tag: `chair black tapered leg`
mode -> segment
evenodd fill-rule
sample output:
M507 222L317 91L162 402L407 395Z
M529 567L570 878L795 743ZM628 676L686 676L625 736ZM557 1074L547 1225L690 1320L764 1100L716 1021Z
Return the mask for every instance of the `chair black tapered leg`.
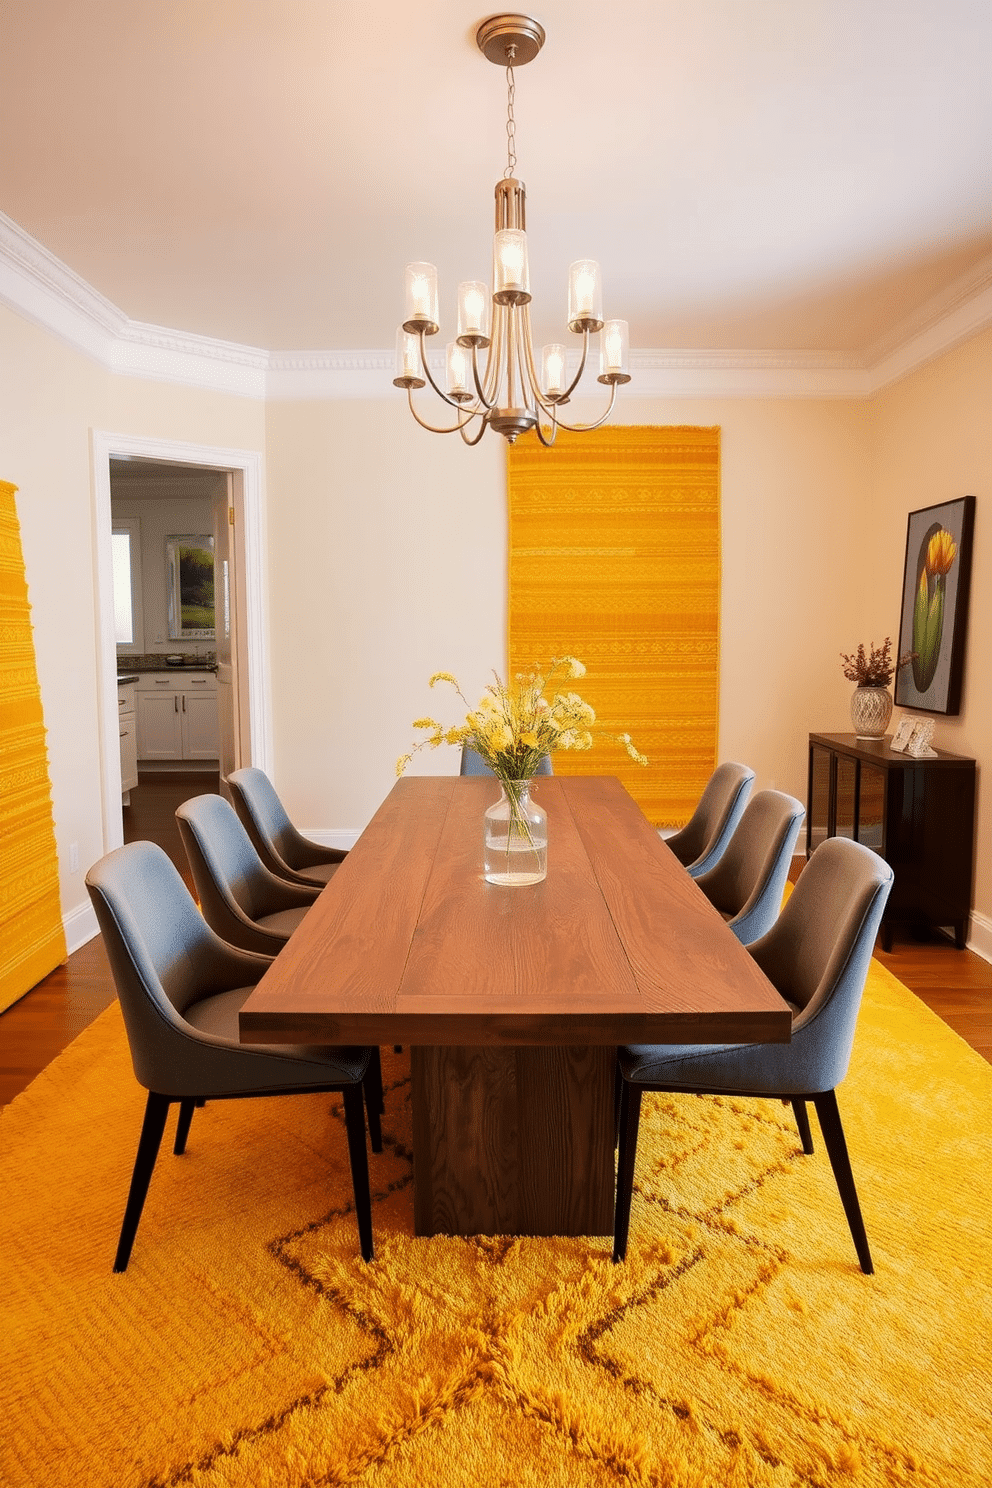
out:
M345 1086L343 1090L347 1136L361 1252L363 1259L368 1262L374 1259L370 1186L366 1142L365 1111L362 1087L357 1084Z
M382 1153L381 1114L384 1109L382 1087L381 1066L378 1049L373 1046L371 1059L362 1082L362 1087L367 1114L370 1143L373 1153Z
M170 1103L169 1098L154 1092L148 1092L144 1118L113 1270L118 1273L126 1270L160 1146Z
M798 1098L792 1100L791 1103L804 1154L809 1155L813 1154L814 1149L806 1102Z
M812 1097L826 1147L862 1270L866 1274L873 1274L874 1270L835 1093L830 1091Z
M642 1092L640 1087L623 1081L622 1085L620 1109L619 1162L616 1197L613 1262L617 1263L626 1257L634 1174L635 1170L640 1109Z
M181 1100L173 1151L175 1155L181 1155L185 1153L186 1144L195 1107L203 1102L198 1102L193 1099Z
M623 1083L623 1078L618 1061L615 1065L614 1112L614 1148L617 1149L619 1143L620 1125L620 1117Z
M366 1078L367 1089L372 1087L368 1085L369 1077L373 1081L377 1090L377 1109L380 1114L384 1114L385 1107L384 1103L381 1058L379 1046L372 1046L372 1054Z

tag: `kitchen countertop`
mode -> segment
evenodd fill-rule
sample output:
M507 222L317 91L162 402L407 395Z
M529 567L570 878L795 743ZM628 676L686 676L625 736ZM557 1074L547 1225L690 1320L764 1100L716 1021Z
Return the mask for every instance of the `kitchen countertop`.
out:
M154 668L145 667L138 670L118 674L118 683L138 680L142 677L151 674L175 673L179 674L192 672L216 674L218 669L216 664L188 663L177 665L168 666L164 664Z

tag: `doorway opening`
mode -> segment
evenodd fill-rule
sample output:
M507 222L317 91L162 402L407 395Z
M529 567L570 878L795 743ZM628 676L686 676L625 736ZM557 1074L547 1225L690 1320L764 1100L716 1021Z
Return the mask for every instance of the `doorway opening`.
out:
M268 672L263 618L261 478L261 454L94 431L93 438L93 482L95 509L99 695L104 851L108 851L124 842L117 690L118 662L115 621L112 545L112 472L128 464L191 476L195 471L214 477L215 488L224 492L223 505L218 505L218 524L225 509L230 526L229 533L221 532L226 568L217 563L222 580L217 593L217 640L218 696L226 686L225 702L231 726L222 759L222 773L249 763L270 769L271 745ZM203 774L186 794L216 788L217 775Z

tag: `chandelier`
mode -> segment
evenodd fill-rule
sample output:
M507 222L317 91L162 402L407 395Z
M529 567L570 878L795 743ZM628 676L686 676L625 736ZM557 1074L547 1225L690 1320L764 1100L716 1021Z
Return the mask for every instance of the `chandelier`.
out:
M558 427L579 432L598 428L612 413L618 386L628 382L628 324L621 320L603 321L599 263L583 258L569 267L567 328L583 338L577 374L568 381L566 346L556 343L542 347L539 376L531 333L524 183L515 177L514 69L532 61L545 41L545 29L532 17L501 13L481 22L475 40L488 61L505 66L507 86L507 166L495 189L495 227L492 289L481 281L465 281L457 287L457 338L446 345L444 388L431 372L424 339L439 332L437 273L434 265L417 261L406 266L406 317L397 334L394 385L406 389L411 413L421 426L433 433L460 433L466 444L477 444L488 426L512 442L532 428L546 447L554 443ZM592 424L568 424L558 412L567 404L583 376L590 350L590 335L600 333L598 382L611 388L606 411ZM412 392L428 384L443 402L457 411L456 421L441 429L427 422L416 408Z

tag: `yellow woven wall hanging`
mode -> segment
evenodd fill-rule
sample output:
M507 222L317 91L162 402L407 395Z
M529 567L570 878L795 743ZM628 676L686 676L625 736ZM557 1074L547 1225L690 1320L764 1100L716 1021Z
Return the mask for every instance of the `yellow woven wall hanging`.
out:
M67 958L61 914L57 859L41 699L37 676L18 519L14 499L16 486L0 481L0 639L4 662L0 672L0 885L0 1010L8 1006Z
M509 448L509 672L527 670L554 655L575 654L589 669L579 690L595 709L602 729L628 732L651 763L645 770L627 759L619 748L601 745L588 752L561 752L555 756L555 771L565 774L614 774L622 780L654 825L681 825L689 818L716 763L719 674L720 520L720 432L718 427L617 426L583 434L560 434L550 450L531 440Z

